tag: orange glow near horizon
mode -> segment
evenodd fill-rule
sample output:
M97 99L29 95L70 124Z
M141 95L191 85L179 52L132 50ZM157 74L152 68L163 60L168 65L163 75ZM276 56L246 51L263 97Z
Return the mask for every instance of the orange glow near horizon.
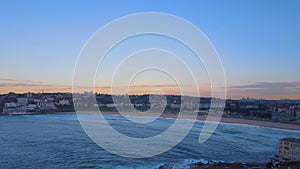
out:
M10 92L19 93L26 93L30 92L35 93L53 93L51 92L71 93L73 88L69 86L65 86L61 85L63 86L49 87L33 87L27 86L21 87L23 86L13 87L0 87L0 93L2 94L6 94ZM270 96L263 96L256 93L250 93L250 91L247 95L243 95L239 93L237 92L239 91L228 91L227 96L228 99L239 99L247 97L251 98L264 99L276 100L285 99L300 99L298 93L286 95L281 94ZM129 92L114 92L114 94L122 95L123 94L137 94L135 95L151 94L154 89L159 89L164 92L162 93L168 95L174 94L175 95L180 95L180 90L176 87L171 87L167 86L158 88L152 87L141 87L135 86L137 87L130 87L130 88ZM97 87L94 91L98 93L105 94L111 94L111 88L109 87ZM200 97L210 97L210 90L207 88L201 88L199 89L200 93ZM185 93L181 95L183 95L196 96L194 91L190 91ZM86 91L90 91L82 89L82 92Z

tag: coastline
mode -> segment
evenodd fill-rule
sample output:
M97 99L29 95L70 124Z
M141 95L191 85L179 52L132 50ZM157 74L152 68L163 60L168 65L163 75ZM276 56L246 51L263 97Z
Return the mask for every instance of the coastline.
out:
M240 124L247 125L264 127L273 128L279 129L288 130L300 131L300 125L288 123L280 123L268 121L257 120L238 118L236 118L222 117L220 122L230 124ZM168 113L164 113L159 116L162 118L177 118L177 114ZM199 116L198 114L197 119L197 120L202 121L206 121L207 116ZM120 113L116 112L102 112L103 114L114 115L120 115ZM183 118L186 119L192 119L192 116L190 115L183 115ZM126 112L126 115L131 116L135 116L140 117L134 113L132 113ZM149 113L149 116L146 117L156 117L152 115L157 115L157 113ZM209 121L212 122L217 122L215 121ZM143 116L139 116L141 117L143 117Z
M255 126L272 128L279 129L287 130L300 131L300 125L296 124L286 123L282 123L269 121L257 120L239 118L223 117L222 117L220 121L221 123L232 124L237 124ZM165 113L161 114L157 113L143 113L139 114L130 112L126 112L122 114L129 116L144 117L152 117L169 118L173 118L173 119L177 118L177 114L169 113ZM16 114L5 114L8 115L28 115L49 114L76 114L76 112L50 112L48 113L36 113ZM104 115L122 115L118 112L114 111L102 111L100 112ZM207 116L205 115L198 115L196 120L202 121L206 121ZM182 115L182 119L193 119L193 115L184 114L186 115ZM208 122L218 122L212 120Z
M254 120L248 119L236 118L232 118L222 117L221 122L225 123L236 124L243 124L257 126L272 128L287 130L291 130L300 131L300 125L296 124L286 123L274 122L270 121Z

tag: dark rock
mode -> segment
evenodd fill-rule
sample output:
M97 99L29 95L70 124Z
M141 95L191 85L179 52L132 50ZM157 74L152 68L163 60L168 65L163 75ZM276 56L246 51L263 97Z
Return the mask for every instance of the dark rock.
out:
M195 163L190 165L190 169L250 169L248 168L257 169L265 169L265 164L251 164L233 163L215 162L211 162L207 164L204 164L200 162L199 163Z

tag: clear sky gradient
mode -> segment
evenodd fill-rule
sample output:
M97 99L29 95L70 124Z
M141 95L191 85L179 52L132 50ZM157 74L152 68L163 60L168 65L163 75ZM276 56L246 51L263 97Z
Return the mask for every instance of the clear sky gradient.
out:
M70 91L74 66L80 50L91 35L100 28L111 21L125 15L144 12L161 12L176 15L189 21L195 25L205 33L214 45L218 52L223 63L227 80L229 98L253 97L258 98L272 98L279 99L283 98L300 99L300 0L278 0L220 1L200 1L168 0L158 1L142 0L134 2L121 0L97 1L29 1L22 1L6 0L0 2L0 55L1 59L0 66L0 93L6 93L10 91L19 92L26 92L31 91L35 92Z

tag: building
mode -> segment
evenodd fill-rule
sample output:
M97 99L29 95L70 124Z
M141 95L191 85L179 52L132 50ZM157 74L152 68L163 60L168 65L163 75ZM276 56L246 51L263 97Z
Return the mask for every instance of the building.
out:
M300 161L300 139L296 138L283 138L285 139L281 139L279 143L279 158L284 161Z
M4 103L4 108L7 109L12 108L16 108L18 106L17 103L13 102L9 102L11 103Z
M66 106L70 105L70 104L69 100L63 99L61 100L59 100L58 105L63 105L61 106L66 105L68 105Z
M28 103L28 99L26 98L17 98L17 102L19 106L24 107L26 107Z

